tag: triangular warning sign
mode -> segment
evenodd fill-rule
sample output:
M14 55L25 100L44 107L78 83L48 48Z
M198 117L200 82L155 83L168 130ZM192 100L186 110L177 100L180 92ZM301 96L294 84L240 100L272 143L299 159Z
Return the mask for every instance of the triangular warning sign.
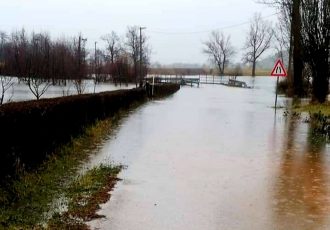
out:
M280 59L278 60L277 61L271 73L271 76L286 77L287 75L287 73L281 60Z

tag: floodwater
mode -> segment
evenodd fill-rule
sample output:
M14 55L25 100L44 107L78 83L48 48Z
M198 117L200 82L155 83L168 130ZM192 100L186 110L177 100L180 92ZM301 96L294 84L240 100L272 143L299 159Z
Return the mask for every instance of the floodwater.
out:
M137 109L123 119L115 134L105 143L99 154L91 159L90 165L111 162L123 164L128 167L118 175L123 180L117 184L112 194L110 201L102 205L99 213L107 217L90 222L92 229L133 230L158 229L156 230L178 229L201 230L230 229L330 229L330 149L323 138L313 138L308 125L293 115L283 116L283 110L278 110L275 116L273 107L275 98L274 92L275 78L256 78L254 82L248 78L244 78L249 85L254 84L254 89L231 88L218 85L203 85L199 88L184 87L174 95L165 99L152 101ZM287 99L279 97L279 105L291 104Z
M22 82L19 82L17 78L13 78L13 86L5 92L4 103L15 101L35 100L36 98L30 90L27 84ZM51 98L65 96L74 95L78 93L72 81L67 81L67 85L53 85L49 86L44 95L41 96L41 98ZM134 88L135 84L131 84L125 85L127 84L116 85L108 83L100 83L95 86L95 93L107 91L112 91L120 89L127 89ZM83 93L94 93L94 84L93 80L83 80L82 83ZM40 88L40 91L43 87L43 84Z

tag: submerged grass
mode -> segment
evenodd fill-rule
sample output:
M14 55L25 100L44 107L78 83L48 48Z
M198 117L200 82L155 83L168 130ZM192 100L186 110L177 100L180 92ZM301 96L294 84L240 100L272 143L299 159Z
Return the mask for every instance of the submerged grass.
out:
M319 112L325 115L330 115L330 104L328 101L327 103L319 104L311 104L299 106L295 107L294 110L298 112L308 112L312 114L319 113Z
M74 216L81 217L77 215L80 211L85 215L84 209L74 205L77 202L84 201L78 196L79 192L84 192L94 194L96 187L104 184L104 180L113 180L115 173L119 172L119 167L102 166L89 172L84 176L76 180L77 171L81 165L92 153L97 151L98 147L109 135L125 112L121 112L111 118L97 122L93 125L86 128L80 136L71 140L71 142L59 148L47 160L37 171L28 173L22 173L19 179L13 182L9 188L0 188L0 229L43 229L49 218L45 213L49 213L50 209L54 209L53 201L57 197L64 196L68 198L69 205L67 213ZM95 203L98 199L93 202L88 202L88 210L95 210ZM69 229L81 229L79 220L76 226ZM56 209L53 214L61 211ZM61 215L61 218L66 218L66 216ZM88 217L94 216L89 213ZM58 220L51 223L58 223ZM54 230L59 228L50 228ZM84 193L80 196L86 195ZM86 220L86 218L81 219Z
M117 180L117 175L121 169L121 166L114 167L101 165L101 166L91 169L85 174L75 180L66 191L66 195L69 199L68 210L60 214L54 215L47 225L47 229L88 229L88 226L83 222L93 220L91 219L102 217L96 214L96 212L99 208L99 203L105 203L110 197L109 191L111 191Z
M316 103L312 103L305 105L297 105L292 109L296 113L304 112L306 112L310 115L305 119L305 122L309 122L314 133L313 134L317 136L318 135L324 135L328 137L330 137L330 103L328 102L322 104Z

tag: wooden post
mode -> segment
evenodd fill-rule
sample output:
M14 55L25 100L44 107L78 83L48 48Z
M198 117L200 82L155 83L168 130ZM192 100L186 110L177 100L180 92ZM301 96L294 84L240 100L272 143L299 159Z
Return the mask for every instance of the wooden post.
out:
M153 79L152 77L153 81L152 86L152 96L151 94L152 98L154 94L154 88L155 80L154 82L155 79L153 75Z

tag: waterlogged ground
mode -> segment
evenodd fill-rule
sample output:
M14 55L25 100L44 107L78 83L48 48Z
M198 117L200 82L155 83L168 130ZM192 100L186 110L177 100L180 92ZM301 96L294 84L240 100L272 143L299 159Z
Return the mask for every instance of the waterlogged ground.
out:
M37 99L30 90L27 84L23 82L19 82L17 78L13 78L12 81L13 85L5 92L4 103L15 101L19 101L32 100ZM136 84L127 84L129 85L123 84L119 85L119 84L115 85L111 83L100 83L95 86L93 80L83 80L81 86L83 93L93 93L95 88L95 92L98 93L98 92L111 91L122 89L127 89L134 88ZM72 81L67 81L66 85L50 85L47 89L45 93L40 98L51 98L64 96L75 95L77 94L77 89ZM45 84L40 86L40 92L45 86Z
M158 229L209 229L330 229L330 149L323 138L313 138L309 130L309 125L290 115L284 118L283 110L279 110L275 116L273 107L275 78L256 78L254 83L251 79L244 78L249 85L255 84L255 89L230 88L217 85L203 85L199 88L184 87L172 97L147 103L124 119L116 134L104 145L100 153L91 160L91 165L103 162L114 162L127 165L127 169L122 171L120 175L123 181L118 183L109 202L103 205L99 213L107 217L90 223L93 229L133 230ZM285 98L279 98L280 105L285 105L289 103Z

